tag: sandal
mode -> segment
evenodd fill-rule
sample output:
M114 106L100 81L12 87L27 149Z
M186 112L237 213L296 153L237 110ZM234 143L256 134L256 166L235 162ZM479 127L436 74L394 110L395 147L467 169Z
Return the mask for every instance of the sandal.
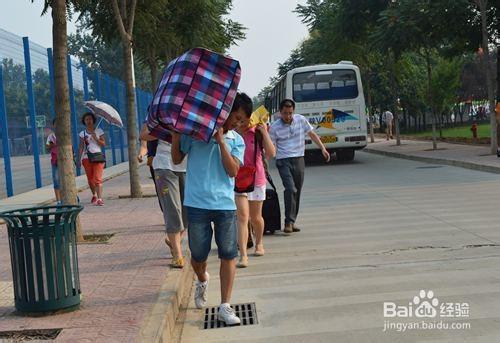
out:
M185 258L181 257L176 259L177 258L172 259L172 261L170 265L172 268L176 268L180 269L184 267L184 259Z
M259 256L264 256L265 252L263 245L264 244L257 244L255 249L254 256L261 257Z

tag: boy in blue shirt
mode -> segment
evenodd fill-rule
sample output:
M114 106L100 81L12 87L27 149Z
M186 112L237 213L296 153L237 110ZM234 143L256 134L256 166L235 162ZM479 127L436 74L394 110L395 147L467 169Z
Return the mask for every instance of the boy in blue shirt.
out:
M207 260L211 247L212 236L214 231L220 261L221 303L218 312L218 319L229 325L237 325L241 322L229 304L236 270L236 259L238 255L237 242L236 207L234 197L234 179L244 160L245 145L241 136L233 130L239 125L246 123L252 112L252 101L245 93L237 93L229 116L225 123L208 143L194 139L188 136L173 133L171 154L174 164L180 164L186 155L188 159L184 204L187 210L189 245L192 257L191 264L198 278L195 291L195 301L196 307L201 309L206 305L209 276L207 272ZM212 231L212 222L215 227Z

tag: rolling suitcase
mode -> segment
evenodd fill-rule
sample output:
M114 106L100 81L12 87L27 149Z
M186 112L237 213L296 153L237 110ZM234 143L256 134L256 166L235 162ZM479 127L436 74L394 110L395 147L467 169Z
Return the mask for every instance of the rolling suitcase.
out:
M281 214L279 200L276 188L270 175L267 172L266 174L267 179L272 188L266 190L266 198L263 204L262 213L265 222L264 231L265 234L274 234L275 231L281 231Z

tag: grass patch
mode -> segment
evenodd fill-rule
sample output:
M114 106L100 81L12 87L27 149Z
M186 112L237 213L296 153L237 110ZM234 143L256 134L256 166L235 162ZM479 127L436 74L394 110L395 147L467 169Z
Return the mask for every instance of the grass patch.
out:
M453 128L449 128L443 129L443 138L472 138L472 132L470 129L472 125L465 125L463 126L458 126ZM490 137L490 124L478 124L478 137L481 138L481 137L485 138ZM432 130L425 131L416 133L409 133L404 135L418 137L432 137ZM436 129L437 135L439 138L439 129Z
M82 243L87 244L105 244L109 243L109 240L116 234L112 233L107 233L109 234L92 234L84 235L84 242L80 242Z

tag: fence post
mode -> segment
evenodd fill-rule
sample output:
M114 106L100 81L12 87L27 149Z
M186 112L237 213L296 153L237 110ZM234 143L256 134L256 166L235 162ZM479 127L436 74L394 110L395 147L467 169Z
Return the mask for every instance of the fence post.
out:
M82 71L83 82L84 94L84 100L87 101L89 100L89 94L88 83L87 66L83 63L81 63Z
M119 113L121 112L120 94L119 83L117 79L114 79L114 85L116 97L116 108ZM122 164L125 160L124 155L124 147L123 132L123 128L120 128L119 133L120 153L120 158Z
M2 137L2 143L4 164L6 185L7 196L9 197L13 195L13 186L12 177L10 149L8 127L3 86L3 68L0 62L0 130Z
M114 128L112 124L109 124L109 132L111 145L112 153L112 161L113 165L116 165L116 156L115 145L114 132ZM105 90L106 96L104 97L109 105L112 105L111 100L111 94L110 79L108 74L104 74Z
M79 147L78 124L76 109L75 99L74 94L72 74L72 68L71 59L70 55L67 55L67 65L68 85L70 101L71 118L72 128L72 133L73 151L75 156L77 156ZM80 168L77 168L77 175L80 176L81 172Z
M42 187L41 170L39 152L36 122L36 112L34 95L32 81L31 64L29 42L28 37L23 37L24 54L25 62L26 79L28 103L30 118L31 134L32 140L31 145L33 154L35 170L35 174L36 188Z
M52 50L53 49L49 48L47 49L48 65L49 70L50 90L51 97L50 106L52 118L53 119L55 119L55 90L54 77L53 56Z

